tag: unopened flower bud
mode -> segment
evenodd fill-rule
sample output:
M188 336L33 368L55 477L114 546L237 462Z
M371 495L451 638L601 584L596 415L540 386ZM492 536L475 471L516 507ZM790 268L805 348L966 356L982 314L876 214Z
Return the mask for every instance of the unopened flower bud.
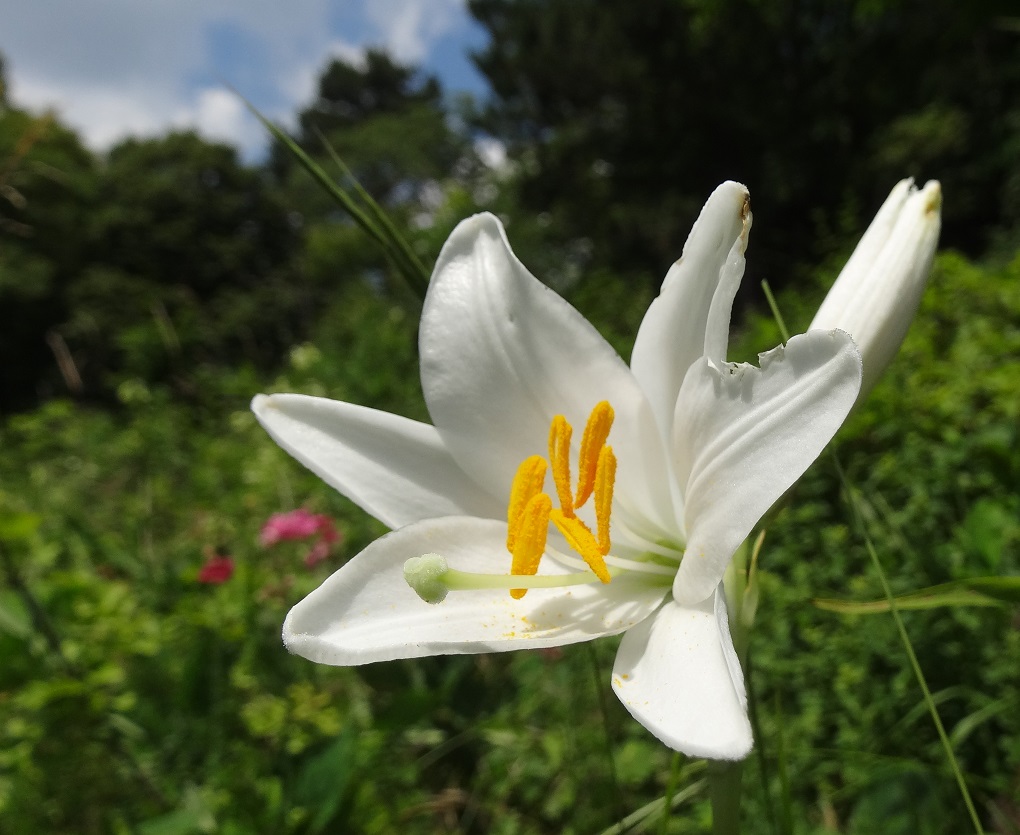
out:
M873 220L817 312L810 329L840 329L850 333L860 350L863 360L863 381L858 402L869 392L897 352L916 313L928 278L940 230L941 187L937 181L929 181L922 190L915 187L911 178L897 184Z

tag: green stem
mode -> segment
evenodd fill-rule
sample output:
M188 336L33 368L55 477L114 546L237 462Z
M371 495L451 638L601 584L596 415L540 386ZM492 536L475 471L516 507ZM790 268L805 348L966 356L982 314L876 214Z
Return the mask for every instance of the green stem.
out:
M840 482L847 496L856 523L860 531L867 551L880 580L887 601L913 672L923 694L924 699L936 728L959 789L977 835L985 834L954 752L904 624L897 604L876 550L867 532L863 517L855 494L837 456L833 452L832 457Z
M784 342L790 341L790 333L780 312L775 297L767 280L762 280L761 285L771 311L779 328Z
M740 829L741 794L743 767L743 761L713 761L708 763L709 792L712 808L713 822L712 831L713 835L739 835Z

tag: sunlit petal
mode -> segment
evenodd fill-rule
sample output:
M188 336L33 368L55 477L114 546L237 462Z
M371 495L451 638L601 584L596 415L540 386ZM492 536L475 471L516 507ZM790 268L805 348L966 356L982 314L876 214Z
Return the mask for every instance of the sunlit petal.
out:
M724 759L740 759L747 755L752 746L752 731L747 715L743 679L730 637L722 594L718 592L700 603L687 608L670 601L657 613L626 633L619 648L612 676L613 688L623 704L635 718L665 744L690 756Z
M508 491L520 460L545 450L551 418L562 413L573 426L583 426L594 405L605 399L617 410L612 443L620 463L617 477L618 491L666 531L675 525L668 470L650 407L626 364L588 321L561 297L533 277L512 253L499 220L485 213L461 222L445 245L437 263L423 313L420 334L422 384L429 411L444 443L461 467L480 483Z
M601 583L553 589L530 589L522 599L514 600L506 590L451 591L441 604L424 603L402 578L404 561L428 551L443 555L453 569L506 575L511 561L505 547L506 523L462 517L427 520L401 529L374 542L292 609L283 627L284 640L290 651L322 664L347 665L442 654L462 654L564 645L625 631L651 614L669 591L665 587L622 577L605 586ZM540 574L566 573L554 561L543 561Z
M685 525L688 535L687 549L674 585L674 596L682 603L693 603L710 596L720 581L733 553L772 504L802 475L836 432L853 406L861 383L861 358L849 335L839 331L816 331L792 338L788 344L760 356L761 366L726 364L719 366L704 358L691 368L679 395L674 430L676 470L685 499Z
M392 529L426 518L453 515L473 515L500 519L505 513L505 505L465 475L450 456L433 427L392 414L342 402L296 394L279 394L270 396L258 395L251 404L257 419L280 446L326 482Z
M669 438L677 395L688 368L705 353L711 311L713 351L722 351L717 359L724 359L731 303L744 268L743 254L750 225L748 193L745 187L732 181L719 186L709 198L689 236L680 259L672 266L663 282L661 292L648 309L638 332L630 366L652 404L664 438ZM714 302L718 290L721 296Z

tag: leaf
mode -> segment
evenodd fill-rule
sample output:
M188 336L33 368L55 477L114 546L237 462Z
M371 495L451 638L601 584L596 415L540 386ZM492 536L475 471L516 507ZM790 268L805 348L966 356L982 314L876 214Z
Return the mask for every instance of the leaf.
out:
M42 521L42 517L36 514L28 513L12 513L0 517L0 540L15 541L22 541L30 539L36 532Z
M30 634L32 629L30 616L21 598L14 591L2 591L0 595L0 630L18 638L25 638Z
M413 291L423 298L429 282L430 275L410 246L388 218L383 210L354 179L349 170L331 148L327 147L334 161L338 163L349 179L355 183L355 194L368 205L368 213L360 206L354 196L331 178L319 164L307 154L293 138L265 116L247 100L241 97L245 104L262 124L287 150L324 190L348 213L358 226L378 244L392 264L404 277Z
M357 769L357 744L356 733L348 727L338 736L333 744L306 762L298 777L294 792L295 800L312 810L312 818L307 829L311 833L321 833L342 813L351 781Z
M988 607L1020 602L1020 576L971 578L938 585L892 598L899 610L922 610L948 606L977 606ZM890 603L886 599L863 602L835 599L814 599L813 604L820 609L846 614L874 614L890 611Z

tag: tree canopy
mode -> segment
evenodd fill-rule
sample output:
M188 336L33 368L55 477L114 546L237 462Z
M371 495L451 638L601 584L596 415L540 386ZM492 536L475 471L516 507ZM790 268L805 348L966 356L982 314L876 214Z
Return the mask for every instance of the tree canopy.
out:
M489 45L474 57L495 93L477 123L509 144L511 157L525 157L523 200L531 210L554 213L556 225L569 234L591 238L596 255L618 268L648 268L656 278L677 254L685 233L709 189L725 178L739 179L750 186L756 217L768 224L768 240L755 239L755 264L772 280L781 280L792 259L814 261L848 231L857 231L895 181L905 176L942 179L946 195L945 242L975 252L988 243L989 232L1020 218L1016 153L1020 135L1020 52L1017 33L1003 24L998 3L980 2L962 7L947 0L845 0L837 3L796 0L651 0L638 4L622 0L469 0L470 11L489 32Z

